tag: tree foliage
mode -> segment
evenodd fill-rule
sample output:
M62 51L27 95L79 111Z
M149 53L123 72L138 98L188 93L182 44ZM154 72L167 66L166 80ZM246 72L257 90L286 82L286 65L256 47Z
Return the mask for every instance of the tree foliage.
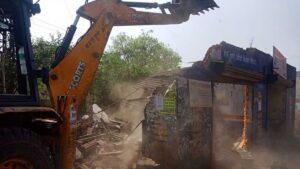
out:
M116 62L124 65L119 67L124 70L120 70L121 73L119 78L123 80L134 80L138 78L145 77L155 73L168 70L173 69L177 67L181 61L179 55L170 48L163 43L158 41L159 40L151 36L151 32L143 32L142 34L135 38L128 36L123 33L119 34L113 40L112 44L106 54L111 56L105 58L104 56L103 60L112 58L120 60Z
M136 37L129 36L124 33L121 33L112 39L112 42L108 49L103 56L96 76L95 81L90 92L90 95L98 95L98 97L93 97L92 101L101 105L101 103L109 103L110 101L107 96L109 95L111 89L116 83L121 82L130 82L135 81L139 79L147 77L156 73L169 70L174 69L178 67L181 61L180 55L173 50L165 44L161 42L156 38L152 36L151 32L141 32L143 33Z
M40 69L44 67L46 67L48 68L54 60L56 50L61 43L62 41L62 35L59 33L58 33L55 35L50 34L50 40L46 40L42 37L35 38L32 43L33 52L34 54L35 64L36 68Z
M32 47L34 56L35 64L36 69L49 68L50 68L51 63L54 61L56 49L58 48L62 41L62 37L61 33L57 33L56 35L50 34L50 40L47 40L42 37L40 37L33 39L32 43ZM49 99L49 98L46 85L44 84L43 83L41 79L38 79L38 87L40 95L41 98L44 99Z
M98 68L94 82L89 93L87 101L90 103L97 103L101 105L110 103L108 96L113 85L119 82L130 81L134 81L162 71L166 71L178 67L181 61L180 56L172 49L152 36L151 32L141 32L143 33L136 37L132 37L122 33L113 38L111 44L101 58L101 62ZM62 39L60 34L55 35L57 36L50 35L50 42L42 38L36 38L33 42L33 47L36 65L39 68L50 65L54 58L56 48L58 47Z

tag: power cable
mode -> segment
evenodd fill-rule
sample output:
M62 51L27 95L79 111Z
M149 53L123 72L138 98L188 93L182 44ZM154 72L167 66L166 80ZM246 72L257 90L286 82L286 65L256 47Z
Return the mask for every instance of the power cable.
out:
M58 31L58 30L52 27L47 26L39 24L40 23L34 23L35 26L39 26L38 27L43 29L46 30L53 32L54 31Z
M70 19L74 18L74 14L73 16L72 13L70 9L66 0L62 0L64 1L64 4L70 17Z
M35 20L42 23L52 27L54 27L63 31L64 31L64 28L61 27L51 23L43 20L39 18L34 18L34 20Z

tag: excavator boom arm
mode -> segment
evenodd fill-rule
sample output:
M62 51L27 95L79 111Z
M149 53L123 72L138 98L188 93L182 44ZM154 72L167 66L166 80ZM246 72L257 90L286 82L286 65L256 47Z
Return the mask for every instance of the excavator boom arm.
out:
M128 3L118 3L111 1L105 2L104 4L103 0L97 0L85 5L78 10L78 14L83 17L87 19L92 21L96 21L99 17L105 13L113 15L114 22L114 26L119 26L142 25L157 25L174 24L178 24L188 20L189 16L190 15L184 14L169 14L155 13L136 11L135 9L131 8L126 5ZM143 4L147 7L149 5Z
M201 12L210 8L218 7L213 0L188 0L180 2L186 7L191 8L185 10L177 4L161 5L164 10L166 8L170 10L170 14L144 12L138 11L117 0L96 0L85 5L78 9L78 14L81 16L91 21L92 25L88 31L72 50L49 72L49 87L53 103L55 108L58 109L58 97L69 95L77 96L77 105L81 105L91 84L107 42L113 26L144 25L154 25L177 24L187 21L190 15L194 13L197 8ZM198 3L201 2L205 2L203 7L188 6L194 1ZM193 13L189 13L190 9Z

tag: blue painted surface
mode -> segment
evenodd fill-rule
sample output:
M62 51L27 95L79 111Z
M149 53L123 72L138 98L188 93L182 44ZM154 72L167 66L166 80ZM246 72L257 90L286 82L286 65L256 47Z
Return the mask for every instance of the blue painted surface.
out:
M287 65L287 79L290 80L296 80L296 68L290 65Z
M245 50L243 49L227 43L226 42L222 42L220 43L221 49L221 57L219 57L220 61L222 61L232 66L233 67L242 69L246 71L250 71L263 74L268 74L272 73L273 63L273 61L272 56L254 48L248 48Z
M257 49L253 48L248 48L246 49L240 48L225 42L222 42L218 45L216 45L210 48L207 53L205 59L214 62L221 62L231 66L232 67L242 69L242 70L261 74L265 76L267 78L264 80L268 81L267 76L273 76L274 75L273 68L273 57L269 54L263 52ZM295 80L296 78L296 68L288 64L287 65L287 80ZM274 78L270 77L269 79L273 79Z

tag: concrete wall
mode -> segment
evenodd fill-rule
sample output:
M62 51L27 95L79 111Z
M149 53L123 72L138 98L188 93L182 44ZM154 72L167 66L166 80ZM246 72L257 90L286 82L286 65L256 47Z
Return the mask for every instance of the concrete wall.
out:
M153 96L145 108L145 119L143 123L143 148L144 156L149 157L161 165L165 169L211 169L212 150L211 152L212 144L212 87L210 82L199 81L182 78L178 78L176 88L174 88L174 95L167 96L173 91L168 88L157 88L154 93ZM176 102L176 111L171 111L166 104L169 99L174 99ZM163 104L158 103L161 96L163 96Z

